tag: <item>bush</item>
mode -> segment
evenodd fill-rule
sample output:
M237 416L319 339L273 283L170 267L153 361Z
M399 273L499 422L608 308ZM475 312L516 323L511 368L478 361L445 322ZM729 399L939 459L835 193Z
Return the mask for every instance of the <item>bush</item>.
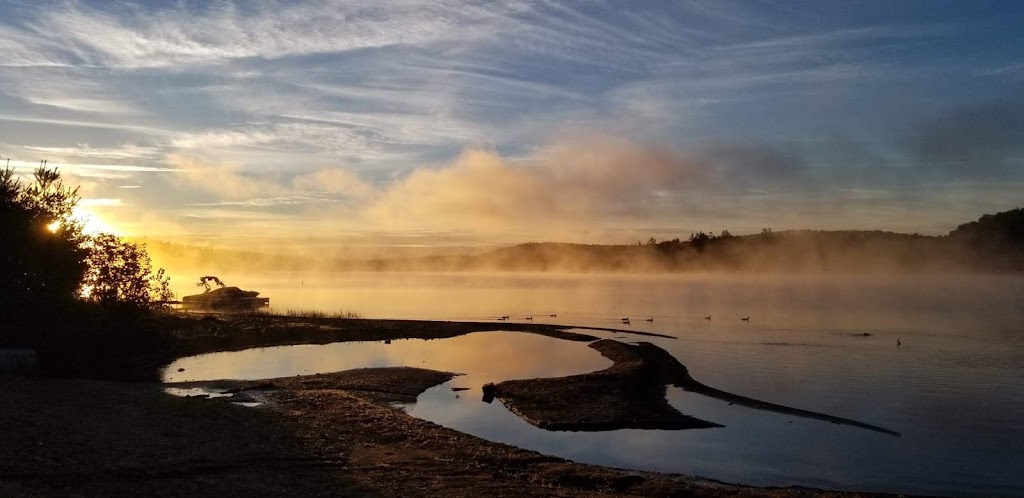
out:
M162 269L154 271L144 246L125 242L110 234L87 235L72 215L79 200L77 190L64 185L57 170L43 167L35 171L32 183L25 185L18 181L10 169L0 171L0 345L11 343L35 348L41 365L54 373L115 377L133 357L163 348L169 341L153 311L171 298L168 279Z
M169 289L169 279L162 268L154 273L145 246L123 241L117 237L109 234L99 234L90 240L90 253L82 287L84 299L104 305L123 304L144 308L164 306L163 302L172 299L173 295Z

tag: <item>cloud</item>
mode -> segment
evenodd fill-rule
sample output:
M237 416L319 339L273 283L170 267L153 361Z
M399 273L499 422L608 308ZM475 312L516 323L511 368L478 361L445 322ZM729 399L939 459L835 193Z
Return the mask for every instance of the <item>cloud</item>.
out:
M703 220L743 221L778 213L814 226L837 226L855 218L890 220L941 202L936 193L970 181L979 197L992 198L992 181L1020 178L1020 109L999 104L941 117L941 107L1014 90L1022 54L1017 47L988 51L1017 33L1008 8L856 7L835 17L827 5L796 7L764 3L640 2L626 10L607 2L462 2L351 2L342 0L177 2L0 2L0 131L4 136L3 154L47 157L90 185L90 198L123 198L141 211L201 210L207 223L169 225L214 231L217 211L276 214L266 221L284 232L301 224L326 231L436 235L516 231L519 235L601 227L689 227ZM898 123L924 114L901 135ZM832 134L850 138L845 145L828 141ZM547 142L568 132L580 135Z
M0 121L7 121L21 123L26 123L52 125L56 127L74 127L91 128L124 131L147 135L166 136L173 135L173 132L164 129L141 125L119 123L98 121L86 119L69 119L36 117L12 115L4 115L0 114Z
M200 190L207 194L208 201L191 203L195 206L233 206L264 207L346 201L364 199L375 194L374 188L350 171L339 168L324 168L298 174L265 173L246 171L238 164L210 162L197 157L178 154L170 156L167 161L179 171L179 184Z
M296 190L332 194L343 194L347 197L365 198L373 194L373 188L349 170L338 168L331 168L298 175L292 179L292 185Z
M161 155L162 148L129 144L116 147L92 147L87 144L79 144L72 147L19 146L24 150L42 154L46 157L63 156L114 159L136 159L153 158Z
M118 198L84 198L80 200L78 205L84 207L120 207L128 205Z
M257 149L315 153L322 152L356 156L372 156L380 147L380 137L374 137L374 131L344 122L335 123L319 121L292 121L271 123L250 123L230 128L209 130L198 133L182 133L170 141L170 148L182 151L198 151L208 155L210 151L231 152L248 148Z
M147 114L132 99L135 91L118 91L115 87L119 79L117 74L108 72L97 68L68 66L66 67L9 67L0 73L0 83L2 83L2 93L24 102L34 111L45 114L51 114L55 111L62 111L62 115L70 116L93 115L105 118L130 118L137 119Z
M703 161L713 168L723 184L739 191L749 188L761 189L781 186L792 186L810 181L805 160L801 152L795 149L759 143L731 143L705 147L701 155Z
M429 6L344 3L325 1L291 2L286 0L241 4L218 2L188 8L183 4L148 9L138 5L120 5L117 12L98 10L76 2L67 2L35 20L32 26L34 32L52 38L62 50L36 43L37 61L52 59L55 53L66 58L77 57L89 63L125 67L163 67L175 65L212 63L254 57L275 58L293 55L336 52L404 44L415 44L447 39L472 29L464 27L480 19L484 12L471 6L443 2ZM24 62L32 59L31 49L20 48L10 62Z
M659 190L702 186L709 179L696 163L666 149L638 145L623 139L605 136L590 136L572 139L546 147L529 159L511 162L491 150L467 149L450 165L439 168L419 168L386 189L362 214L371 221L399 226L416 226L488 233L510 230L536 233L584 228L616 216L638 216Z
M205 162L194 158L177 157L171 161L187 184L206 193L211 200L194 202L193 206L246 208L264 210L292 205L291 215L303 220L302 231L319 221L332 229L377 227L395 231L455 232L483 238L506 237L513 239L529 237L572 239L621 227L686 225L699 218L738 219L753 211L769 209L779 211L835 200L829 194L786 205L786 200L815 191L818 187L801 150L760 143L723 143L690 152L598 133L582 133L563 137L522 157L507 157L490 148L469 147L449 163L421 165L386 183L372 184L344 167L322 168L295 175L248 171L237 165ZM843 198L851 202L870 202L862 190L851 190Z
M915 121L904 134L902 143L910 155L918 162L920 172L927 177L957 180L1011 178L1021 179L1024 169L1024 100L1014 99L1001 102L964 107L945 114Z
M975 71L975 74L979 76L998 76L1011 77L1009 78L1024 76L1024 62L1017 62L1009 64L1004 64Z
M181 149L203 149L239 146L246 146L272 143L281 139L270 126L255 126L249 125L233 129L211 130L191 134L187 133L171 139L170 146Z
M449 164L423 165L386 184L373 185L346 168L334 167L317 169L295 175L250 171L231 163L213 163L182 155L171 156L168 163L177 170L181 185L203 191L208 199L191 205L262 209L290 205L308 205L298 216L328 219L335 225L340 217L352 225L385 226L398 230L454 231L493 234L505 231L529 232L580 229L602 223L608 216L635 219L660 208L665 192L711 186L714 173L705 165L669 149L610 136L593 134L566 138L541 149L527 158L509 159L490 149L468 148Z
M50 168L57 168L64 176L72 176L78 179L84 178L105 179L122 179L131 177L138 173L163 173L177 171L173 168L157 166L148 166L124 164L81 163L75 162L49 161L45 164ZM29 172L40 166L42 162L11 160L4 162L4 167L8 166L17 171Z
M936 188L941 184L898 189L848 184L841 176L832 183L818 181L824 173L812 171L803 149L759 143L726 143L691 151L593 133L564 137L523 156L503 155L491 148L469 147L450 162L420 165L391 180L371 183L343 165L309 170L301 173L246 168L239 164L211 162L192 157L174 156L168 162L177 172L161 178L177 178L176 192L162 210L169 220L191 228L194 236L240 237L276 239L289 248L301 246L303 238L316 238L318 246L358 241L486 243L537 240L631 242L653 236L660 238L684 237L692 231L729 229L735 233L755 232L766 225L775 228L882 228L941 233L969 216L956 216L957 209L983 212L1012 201L1014 191L1009 184ZM139 234L146 234L145 225L133 221L133 210L116 214ZM978 187L993 195L983 200L969 198ZM147 201L144 197L130 199L133 206Z
M216 199L225 200L243 200L261 197L286 195L289 191L270 175L259 175L245 172L237 165L229 162L213 163L194 156L179 154L173 154L167 158L166 162L179 171L178 179L186 186L194 187L213 195Z

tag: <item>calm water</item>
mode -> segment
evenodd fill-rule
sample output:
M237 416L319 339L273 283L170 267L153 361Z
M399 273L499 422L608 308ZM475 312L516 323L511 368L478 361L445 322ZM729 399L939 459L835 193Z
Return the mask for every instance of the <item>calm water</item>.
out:
M604 368L609 362L583 344L518 333L485 332L444 340L271 348L182 359L168 370L170 380L272 377L367 366L410 365L467 373L424 393L409 411L413 415L475 435L577 460L621 467L685 473L756 485L793 485L896 492L1024 496L1024 305L1024 279L987 277L728 277L668 277L457 274L371 274L283 275L230 277L232 283L270 295L274 307L355 311L367 317L485 320L504 315L542 322L627 328L668 333L678 339L651 339L612 333L591 334L655 342L685 363L698 381L730 392L879 425L903 433L898 437L741 407L672 388L668 400L683 413L722 424L726 428L682 431L548 432L526 424L498 404L479 402L479 386L488 381L569 375ZM470 391L454 393L450 387L471 387ZM632 324L624 327L619 319L629 316Z

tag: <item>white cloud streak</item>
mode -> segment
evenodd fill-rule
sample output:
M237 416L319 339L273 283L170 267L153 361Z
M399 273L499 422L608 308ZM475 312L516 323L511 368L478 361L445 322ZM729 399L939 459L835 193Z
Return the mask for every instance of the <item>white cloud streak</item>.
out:
M729 2L615 3L543 1L522 2L285 0L109 4L66 0L0 10L0 85L0 124L5 154L48 157L77 178L89 178L92 198L121 198L141 209L187 207L188 218L215 224L219 210L258 225L257 210L274 222L298 222L295 212L329 218L342 213L367 226L410 233L525 230L541 225L592 225L700 215L722 217L728 205L782 209L782 198L814 194L825 182L844 189L843 176L812 167L791 142L821 140L820 122L829 120L888 137L892 129L842 115L868 107L882 115L892 100L874 102L876 91L890 85L927 89L934 75L952 73L946 59L928 56L925 43L964 32L963 26L907 24L911 16L868 24L830 17L821 9ZM898 161L919 162L893 145L848 169L847 178L869 178L838 197L857 204L906 180L888 174ZM992 86L1019 76L1020 51L974 63ZM592 130L637 139L586 138L581 146L579 135ZM947 97L940 88L920 98L937 103ZM553 137L575 134L575 139L541 147ZM637 145L657 141L673 144L673 149ZM829 168L844 168L843 157L832 157ZM838 114L822 116L816 102Z

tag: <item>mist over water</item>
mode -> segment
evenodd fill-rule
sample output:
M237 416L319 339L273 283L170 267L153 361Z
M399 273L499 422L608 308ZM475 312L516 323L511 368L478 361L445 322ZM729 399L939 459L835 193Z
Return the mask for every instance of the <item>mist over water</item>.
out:
M536 320L568 325L617 326L622 317L633 317L632 329L668 332L712 315L716 329L748 315L760 327L800 329L815 327L838 330L895 331L911 328L1021 331L1019 300L1024 294L1024 278L1016 276L953 275L867 276L839 275L634 275L612 274L381 272L234 272L219 274L224 281L271 298L272 309L348 310L369 318L394 318L464 320L489 320L508 314L513 320L530 316ZM172 283L179 294L196 292L192 275L173 275ZM651 324L639 319L657 317Z
M500 407L479 403L479 383L509 378L558 376L588 368L597 355L583 344L567 344L565 348L521 344L495 333L473 334L450 346L431 340L434 354L405 343L394 349L380 343L371 355L331 355L324 350L306 358L293 350L286 362L263 356L252 365L287 364L300 369L283 375L369 366L365 358L388 358L384 364L450 369L469 374L424 392L410 413L471 434L581 461L624 467L700 475L728 481L762 485L803 485L843 489L946 494L1024 495L1023 465L1024 356L1024 278L985 276L728 276L714 275L658 276L533 273L308 273L221 274L229 284L262 292L276 309L348 310L369 318L411 318L488 321L507 314L514 321L619 328L671 334L676 340L633 336L615 332L587 332L626 341L650 341L667 350L688 367L696 380L719 389L772 402L876 424L903 434L898 438L837 425L750 409L669 388L668 400L683 413L727 426L721 429L678 431L615 431L600 433L555 433L534 428ZM471 387L459 400L449 387ZM234 360L235 368L244 373L244 361Z

